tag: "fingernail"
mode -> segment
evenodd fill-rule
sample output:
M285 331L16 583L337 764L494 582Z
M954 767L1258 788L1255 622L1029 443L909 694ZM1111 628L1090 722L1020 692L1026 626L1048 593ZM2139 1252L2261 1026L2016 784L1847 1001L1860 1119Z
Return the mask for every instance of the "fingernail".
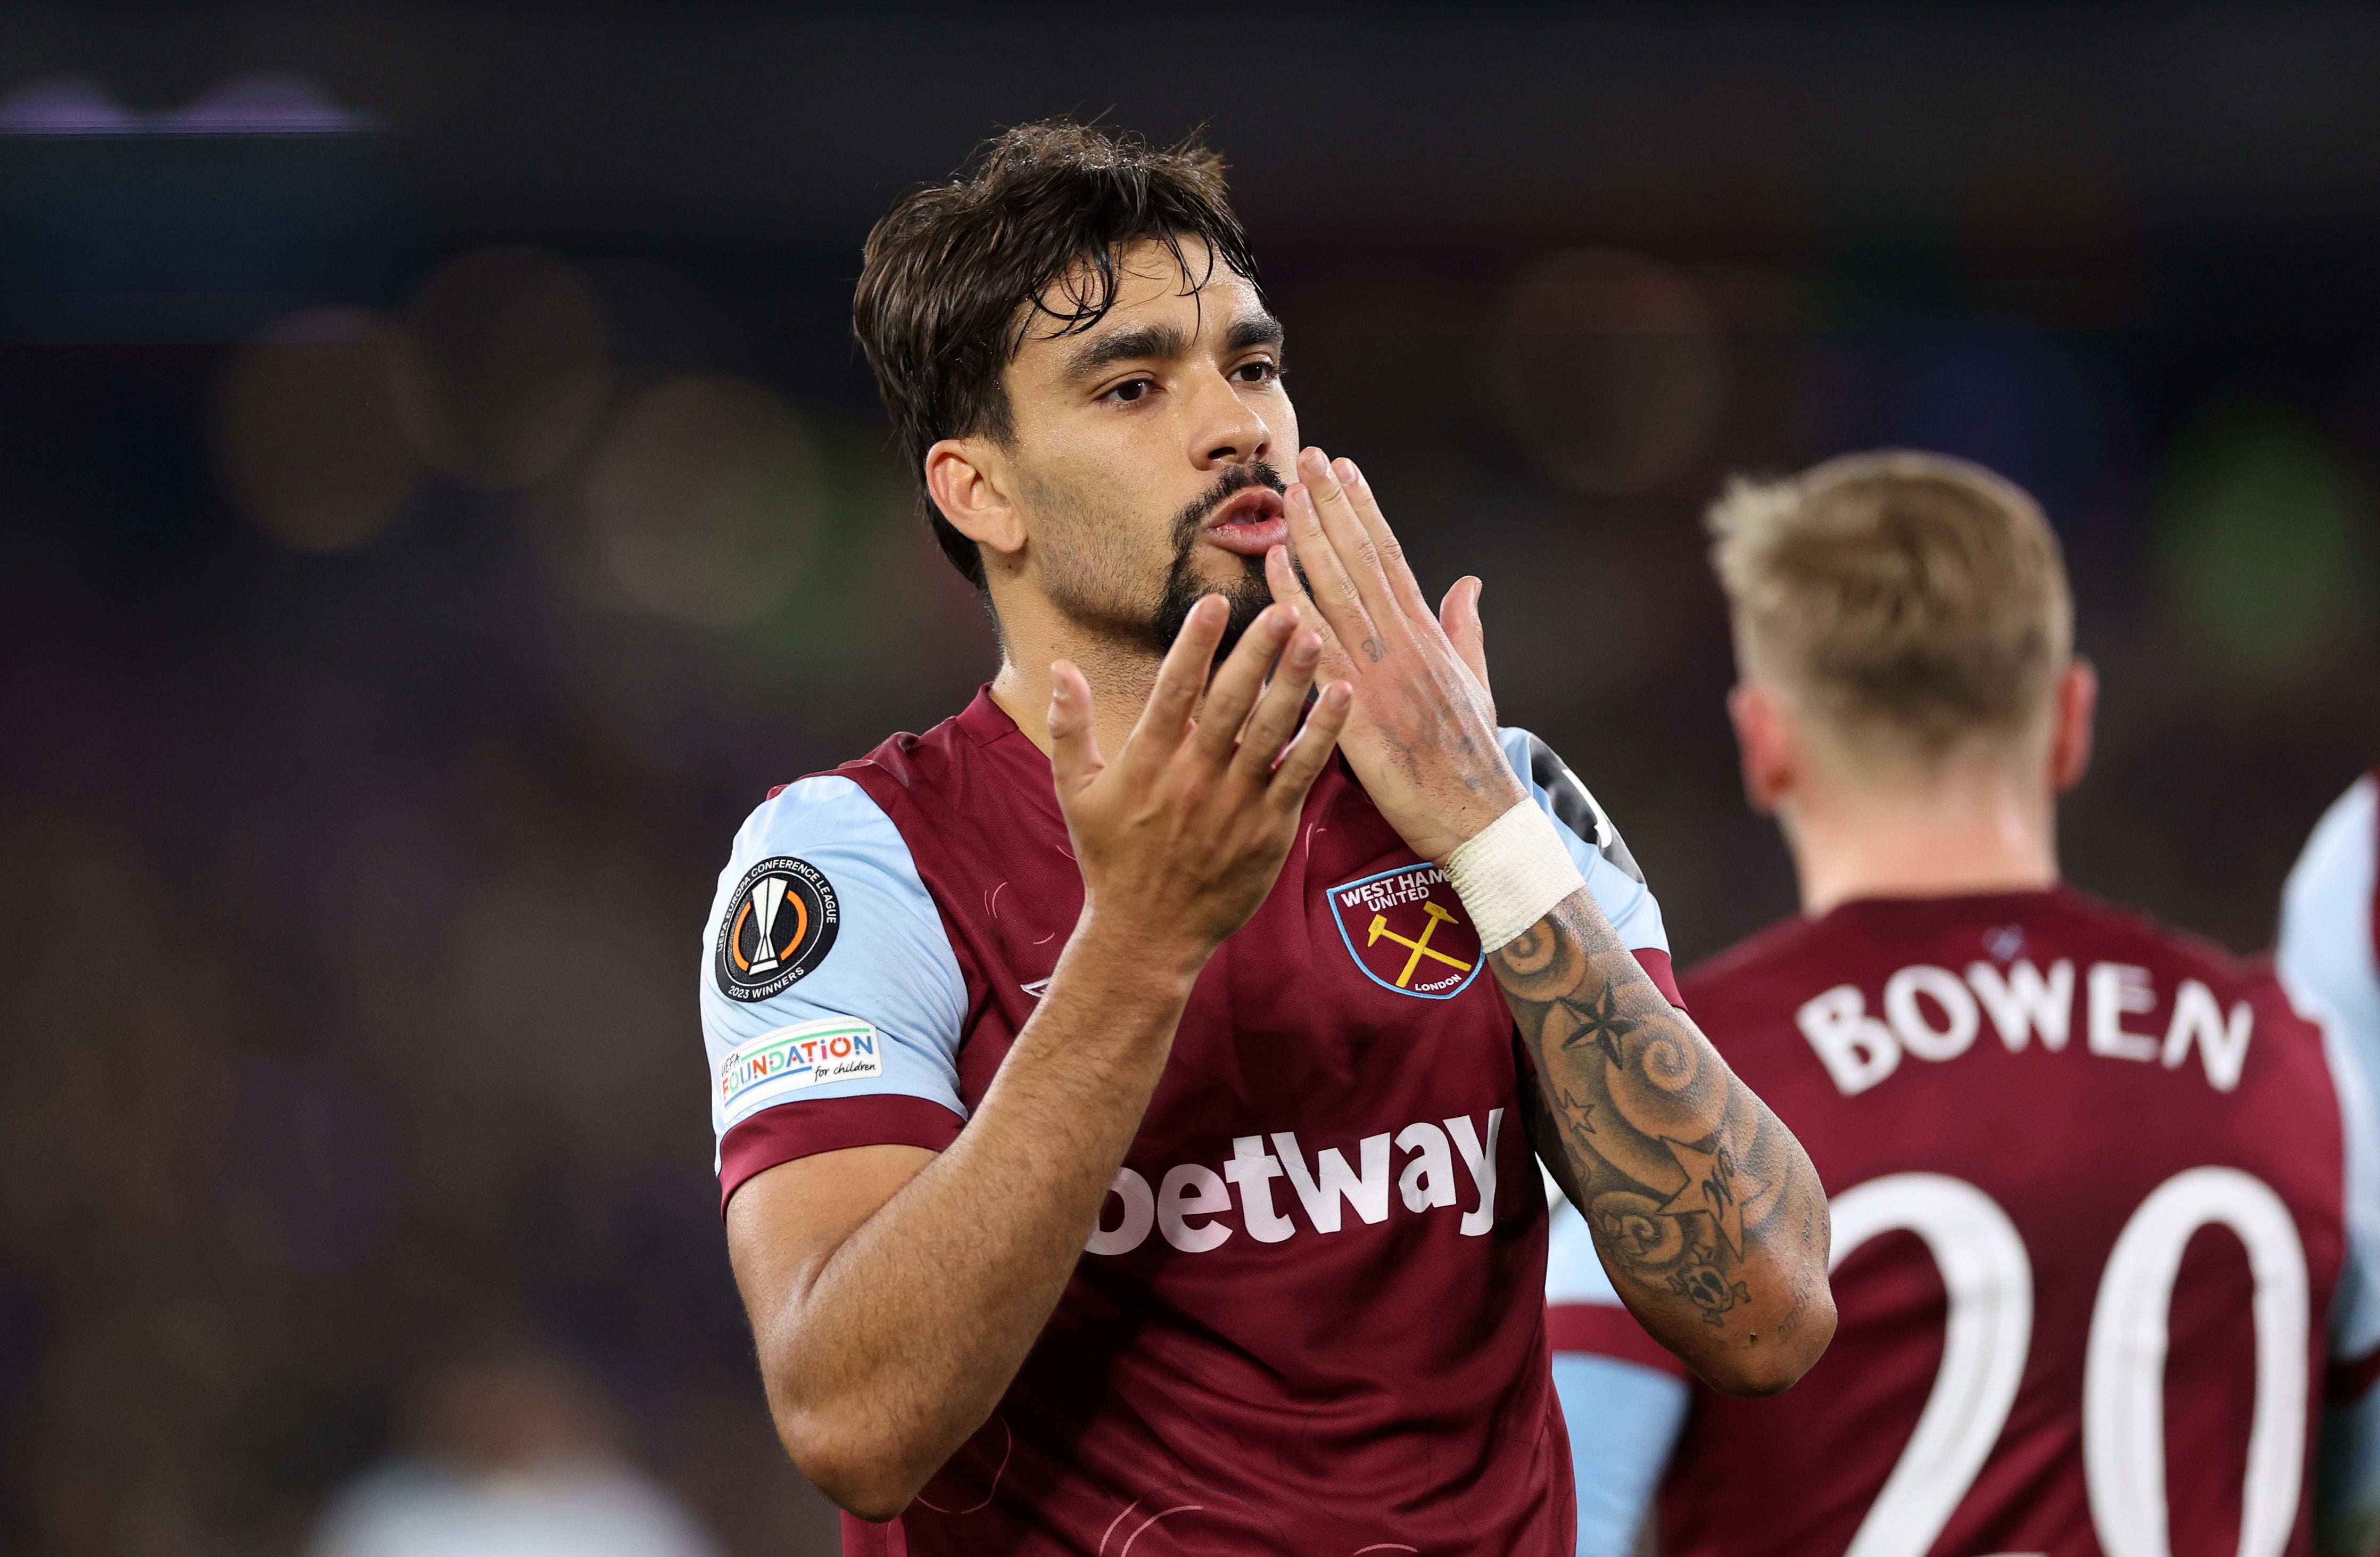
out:
M1301 483L1288 489L1288 498L1293 505L1308 513L1312 512L1313 505L1310 491Z
M1353 459L1340 458L1334 462L1334 468L1342 483L1351 486L1357 484L1361 479L1360 472Z
M1302 451L1299 457L1299 468L1316 478L1327 477L1330 473L1329 464L1322 451L1318 448L1310 447Z
M1333 683L1322 695L1322 701L1335 709L1344 706L1352 698L1352 689L1346 682Z
M1294 639L1290 650L1290 657L1293 664L1302 668L1312 664L1319 656L1321 646L1318 635L1308 634Z

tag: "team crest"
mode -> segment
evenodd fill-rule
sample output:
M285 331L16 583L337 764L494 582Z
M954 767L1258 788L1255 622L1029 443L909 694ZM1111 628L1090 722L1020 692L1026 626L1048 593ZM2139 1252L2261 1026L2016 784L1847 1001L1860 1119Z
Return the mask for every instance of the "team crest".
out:
M714 960L716 982L723 994L741 1003L767 1000L802 978L826 957L836 937L840 907L829 879L808 862L791 857L776 857L762 860L747 872L729 899L718 931Z
M1344 942L1356 965L1376 982L1402 993L1427 999L1450 999L1472 982L1482 960L1479 937L1441 869L1420 862L1330 888L1328 900Z

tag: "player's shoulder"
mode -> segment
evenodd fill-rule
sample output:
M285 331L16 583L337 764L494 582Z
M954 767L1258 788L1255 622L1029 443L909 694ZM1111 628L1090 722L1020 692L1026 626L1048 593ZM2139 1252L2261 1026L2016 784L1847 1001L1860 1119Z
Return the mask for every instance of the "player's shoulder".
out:
M830 772L877 791L930 792L948 785L975 758L983 745L1003 732L985 727L995 721L1010 734L1015 728L990 702L987 694L980 694L962 713L944 719L921 733L901 731L888 736L866 753L840 764ZM782 785L769 792L771 799L794 785Z
M1710 999L1758 986L1764 979L1777 971L1800 967L1815 928L1811 920L1797 915L1779 921L1730 946L1692 965L1680 976L1680 986L1691 1010Z
M888 828L898 833L882 805L848 773L839 769L815 773L771 787L760 803L748 815L737 833L737 851L795 842L833 842L848 837L880 838Z
M2314 827L2300 864L2333 860L2356 867L2362 875L2370 876L2375 854L2380 854L2380 769L2362 773L2331 803Z
M1770 1041L1797 1052L1814 1013L1857 1016L1929 990L1939 993L1953 984L1983 991L1973 998L2004 1000L2009 988L2022 986L2059 1007L2092 1012L2137 1000L2185 1029L2210 1013L2253 1009L2253 1030L2272 1035L2265 1044L2313 1058L2320 1049L2320 1036L2298 1015L2267 958L2239 956L2216 943L2150 915L2062 884L2050 890L1937 898L1864 899L1843 905L1816 918L1791 918L1688 969L1680 985L1688 1008L1729 1031L1730 1058ZM1953 990L1941 997L1966 1010L1964 995ZM2061 1032L2078 1019L2069 1016L2055 1024Z
M1789 972L1799 982L1856 976L1866 963L1888 968L1914 960L1986 956L2004 962L2021 956L2044 965L2060 958L2142 965L2161 974L2197 979L2215 990L2245 992L2277 985L2267 958L2239 956L2215 942L2133 907L2114 904L2066 883L2049 890L1942 898L1864 899L1844 905L1815 919L1799 916L1785 919L1692 967L1681 980L1687 994L1724 995Z
M2380 914L2380 775L2366 773L2338 797L2316 822L2284 887L2281 940L2285 957L2301 945L2323 945L2335 941L2367 956L2375 950L2375 919Z
M2053 928L2037 955L2062 949L2102 962L2131 962L2161 977L2195 979L2220 996L2243 998L2265 996L2286 1005L2269 956L2240 955L2206 936L2175 925L2144 909L2111 902L2068 884L2051 894L2058 910L2071 921L2062 931Z
M1015 730L981 692L964 712L940 722L922 733L896 732L865 753L834 767L772 786L747 819L738 839L739 853L746 836L837 836L848 831L865 838L880 838L930 813L931 802L957 784L986 742Z

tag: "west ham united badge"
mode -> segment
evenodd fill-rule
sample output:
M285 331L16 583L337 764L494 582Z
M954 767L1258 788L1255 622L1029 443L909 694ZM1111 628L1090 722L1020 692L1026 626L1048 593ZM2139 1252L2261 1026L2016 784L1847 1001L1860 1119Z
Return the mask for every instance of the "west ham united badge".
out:
M1427 999L1452 999L1475 978L1481 959L1479 938L1441 869L1420 862L1347 882L1329 890L1329 902L1348 951L1359 967L1376 982L1402 993Z
M739 1002L768 1000L803 977L828 955L837 934L840 909L832 884L823 873L806 861L793 857L774 857L759 862L747 872L729 899L718 931L714 961L716 980L722 993Z

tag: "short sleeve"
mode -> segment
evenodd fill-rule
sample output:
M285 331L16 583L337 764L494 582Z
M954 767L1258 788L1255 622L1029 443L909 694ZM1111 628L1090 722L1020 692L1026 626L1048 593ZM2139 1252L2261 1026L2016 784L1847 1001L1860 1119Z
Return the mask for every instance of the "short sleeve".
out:
M742 1182L771 1166L819 1152L862 1145L907 1144L940 1150L954 1140L966 1117L954 1066L967 1004L964 979L942 921L898 829L875 801L849 778L820 774L781 789L748 818L722 870L704 940L699 999L723 1206Z
M2345 792L2318 822L2285 886L2277 962L2291 999L2324 1032L2325 1050L2345 1123L2348 1257L2332 1318L2333 1397L2353 1398L2380 1381L2380 949L2374 940L2375 878L2380 868L2380 784L2369 775Z
M1659 905L1621 834L1586 786L1547 744L1524 729L1504 727L1498 734L1512 767L1528 786L1532 799L1552 819L1606 918L1671 1003L1682 1005L1670 967L1670 949Z
M2368 1393L2380 1382L2380 1102L2356 1052L2342 1035L2338 1024L2316 1012L2344 1122L2346 1259L2330 1320L2332 1371L2327 1393L2333 1405L2344 1405Z
M2342 1026L2342 1034L2358 1052L2366 1074L2380 1074L2380 959L2374 927L2375 874L2380 874L2380 837L2375 837L2380 785L2367 775L2337 801L2316 825L2284 888L2277 962L2294 997L2320 1004Z

